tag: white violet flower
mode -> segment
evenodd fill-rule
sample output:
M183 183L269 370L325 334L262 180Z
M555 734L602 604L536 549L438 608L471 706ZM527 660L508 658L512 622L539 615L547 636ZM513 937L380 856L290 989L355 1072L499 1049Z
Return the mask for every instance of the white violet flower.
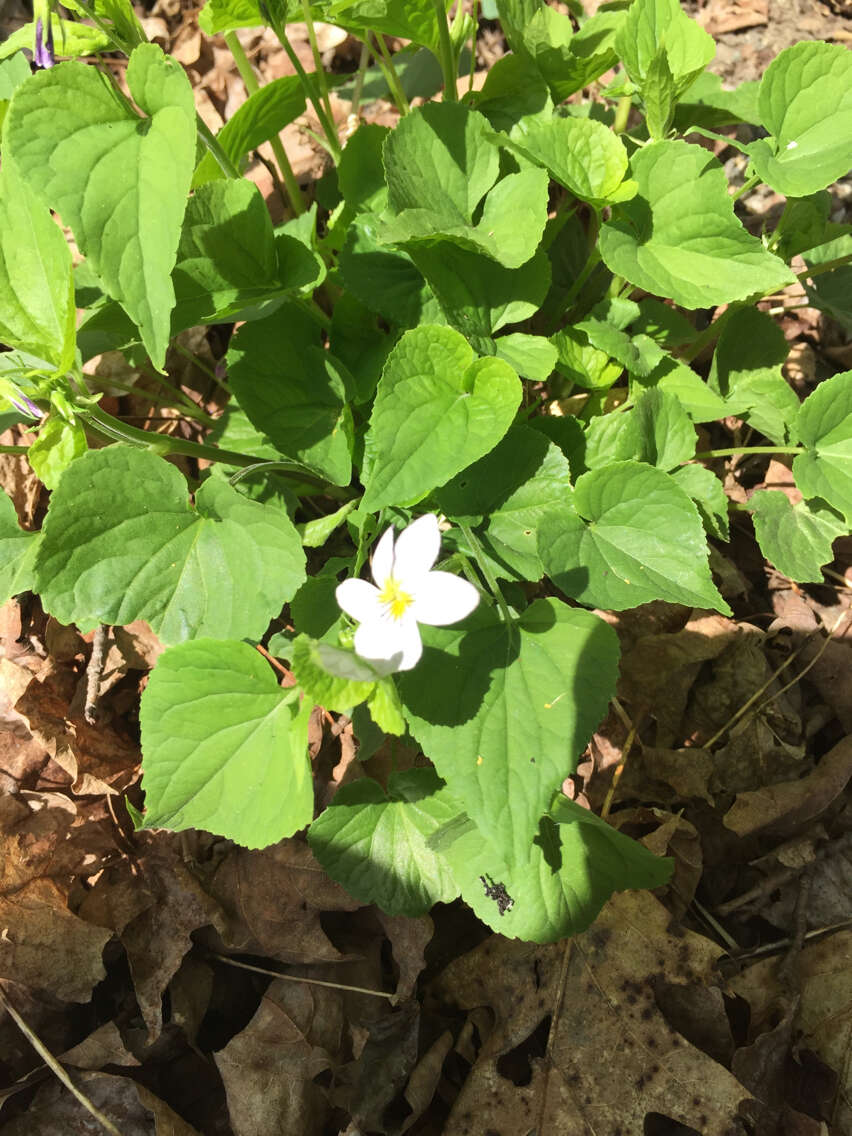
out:
M443 627L463 619L473 611L479 602L479 593L471 583L450 573L431 570L440 552L440 533L437 516L426 514L412 521L395 540L393 527L388 528L376 545L371 562L374 584L358 578L347 579L336 588L336 597L341 609L359 623L354 639L355 652L382 673L412 669L421 657L422 645L418 623Z

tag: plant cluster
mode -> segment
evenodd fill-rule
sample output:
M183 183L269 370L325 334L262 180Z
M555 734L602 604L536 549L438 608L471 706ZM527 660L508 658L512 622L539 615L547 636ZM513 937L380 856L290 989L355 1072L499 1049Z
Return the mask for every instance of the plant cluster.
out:
M802 280L810 302L852 329L852 229L830 222L828 187L852 165L852 54L844 46L806 41L781 52L759 81L727 92L707 69L715 43L673 0L607 0L590 19L576 0L569 16L537 0L496 0L511 52L493 66L482 89L457 95L460 59L474 21L436 0L207 0L202 29L226 35L250 96L215 137L199 120L184 70L146 39L128 0L65 0L73 20L43 11L0 50L0 340L0 386L9 422L40 420L26 457L52 494L40 532L23 532L10 499L0 495L0 582L4 596L31 589L55 618L85 630L145 619L166 646L141 699L145 827L204 828L257 848L304 829L319 863L357 898L411 916L459 896L502 933L545 942L585 928L613 890L665 883L670 866L560 792L615 692L619 652L615 632L592 608L619 611L655 600L730 613L710 570L708 539L726 541L730 503L709 461L729 451L697 451L697 428L735 416L759 444L735 451L789 454L801 504L776 491L755 492L747 504L763 554L794 581L815 581L852 516L852 371L827 378L801 402L781 373L786 339L758 302ZM165 373L168 344L197 324L237 325L219 373L225 410L199 441L147 432L105 412L85 361L111 349L160 376L160 401L199 415ZM328 92L340 75L298 73L259 87L234 32L267 24L287 47L288 21L338 23L365 44L352 98L377 81L400 105L395 129L363 123L341 144ZM363 761L391 736L413 739L430 763L346 784L316 819L307 722L314 704L351 717ZM307 207L278 137L311 103L331 167ZM258 188L242 174L248 154L271 139L293 217L275 227ZM755 237L735 215L734 198L762 182L787 199L776 227ZM748 155L748 180L736 194L703 139L721 139ZM444 97L410 109L408 95L434 60ZM104 68L73 57L108 51L126 54L126 92ZM282 688L259 645L290 668L296 684ZM753 126L748 143L718 132L741 122ZM386 35L410 39L411 48L391 59ZM168 456L200 459L189 481ZM37 47L34 75L19 48ZM62 221L83 258L74 265Z

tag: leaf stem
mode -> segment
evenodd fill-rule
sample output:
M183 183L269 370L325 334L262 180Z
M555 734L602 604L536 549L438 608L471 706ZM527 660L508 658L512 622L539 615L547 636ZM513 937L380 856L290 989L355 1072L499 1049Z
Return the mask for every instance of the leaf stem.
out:
M739 455L764 454L799 454L805 452L805 447L783 447L771 445L773 446L747 446L717 449L698 452L693 457L698 460L706 460L714 458Z
M241 173L225 151L213 133L201 117L197 113L196 118L196 126L198 134L226 177L230 179L241 179Z
M815 265L797 274L797 280L803 281L814 276L817 276L848 264L852 261L852 252L823 263Z
M626 95L619 98L616 108L613 130L614 134L621 134L626 130L632 105L632 96Z
M469 96L473 91L475 78L476 62L476 46L478 34L479 12L479 0L473 0L472 7L472 19L473 25L471 37L471 52L468 89ZM459 5L459 11L461 11L461 5Z
M459 528L474 557L476 563L497 603L501 618L509 628L512 624L512 618L508 606L497 581L488 563L478 539L474 535L470 527L461 522L455 521Z
M433 6L435 10L440 47L438 58L442 69L444 84L444 101L458 101L455 58L446 11L442 0L433 0Z
M305 212L305 202L280 137L277 133L269 140L294 214L298 216ZM258 79L234 30L225 33L225 41L232 55L249 97L256 93L261 88Z
M369 60L370 52L370 44L366 41L362 43L358 67L353 88L353 93L350 108L350 116L358 117L360 108L360 104L366 72Z
M731 303L722 315L712 322L698 335L681 355L682 360L688 363L695 359L704 349L718 337L726 323L734 313L745 306L744 302Z
M329 119L333 121L333 115L326 76L318 46L311 10L310 0L302 0L302 9L314 62L316 76L321 98Z
M762 180L759 175L755 174L751 178L747 179L741 187L731 196L731 200L735 202L751 190L756 185Z
M401 115L405 117L410 111L410 104L403 88L402 84L383 36L379 33L374 33L378 53L375 57L387 84L392 98Z
M325 144L335 163L339 162L342 151L333 120L326 112L312 80L305 70L287 35L286 28L277 17L267 10L266 14L275 33L297 73L303 88L316 113L325 136Z
M16 454L23 455L27 454L29 447L25 446L11 445L0 445L0 454Z

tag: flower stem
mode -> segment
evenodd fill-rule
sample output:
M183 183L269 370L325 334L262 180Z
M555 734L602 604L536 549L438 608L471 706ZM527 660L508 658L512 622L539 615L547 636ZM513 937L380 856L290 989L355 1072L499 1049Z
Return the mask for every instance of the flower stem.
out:
M279 135L276 134L269 140L293 211L297 216L304 213L306 206L299 186ZM259 81L235 32L229 30L225 35L225 39L250 98L260 89Z
M455 58L446 11L442 0L432 0L436 15L440 47L438 58L442 69L444 84L444 101L458 101Z
M133 394L158 406L171 407L178 410L187 417L211 426L215 423L215 419L200 408L169 383L162 384L177 395L181 405L175 408L175 398L168 398L157 393L111 377L104 377L103 385L94 381L91 385L112 387L129 394ZM157 375L156 379L160 380L162 376ZM92 376L93 380L99 376Z
M731 447L698 452L693 456L698 460L706 460L720 457L757 454L799 454L805 452L805 447L754 446Z
M478 540L474 535L470 527L461 522L456 522L466 541L480 571L485 580L488 587L497 603L502 619L509 628L512 624L512 618L508 606L497 581L489 565Z
M77 408L92 431L111 440L148 448L162 456L178 454L241 467L257 466L260 462L256 456L159 434L133 427L95 407ZM338 491L315 473L308 470L299 462L283 459L275 463L276 469L284 475L299 481L317 483L329 496L335 496Z

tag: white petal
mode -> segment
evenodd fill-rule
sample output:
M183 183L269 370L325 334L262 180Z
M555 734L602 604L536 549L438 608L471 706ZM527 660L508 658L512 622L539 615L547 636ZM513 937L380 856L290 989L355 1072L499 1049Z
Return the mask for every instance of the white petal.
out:
M422 653L422 644L416 623L412 618L396 621L384 619L361 624L355 633L354 646L356 653L383 673L410 669L415 666Z
M427 513L411 523L398 537L394 551L394 560L393 569L395 578L405 587L405 582L416 578L428 572L434 564L440 551L441 536L436 515Z
M379 595L378 589L367 581L357 578L350 578L338 585L335 593L338 604L344 611L359 623L374 620L380 617L382 609L378 599Z
M417 584L415 601L411 608L411 613L418 622L435 626L445 626L463 619L473 611L479 603L480 595L476 588L466 580L443 571L433 571Z
M374 580L379 589L383 588L387 577L392 574L394 561L394 529L392 525L385 532L375 546L371 560L371 569Z

